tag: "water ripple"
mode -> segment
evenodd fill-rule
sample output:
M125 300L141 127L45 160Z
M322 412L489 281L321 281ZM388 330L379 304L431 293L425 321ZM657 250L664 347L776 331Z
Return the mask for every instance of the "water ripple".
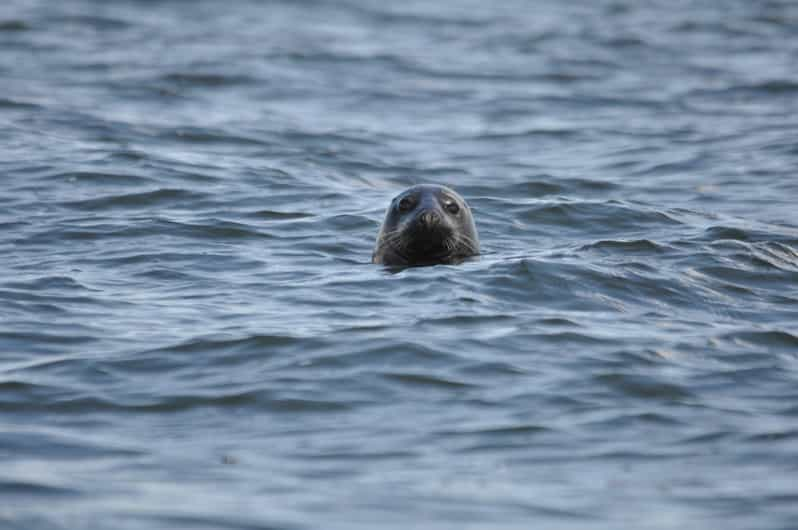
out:
M454 528L576 527L673 527L792 528L797 517L795 487L798 354L798 230L795 214L796 111L794 4L786 1L672 4L623 0L525 3L278 0L267 2L9 2L0 17L0 174L0 392L1 528ZM371 250L389 202L402 188L424 181L451 185L469 201L479 230L482 254L461 264L391 270L370 264Z

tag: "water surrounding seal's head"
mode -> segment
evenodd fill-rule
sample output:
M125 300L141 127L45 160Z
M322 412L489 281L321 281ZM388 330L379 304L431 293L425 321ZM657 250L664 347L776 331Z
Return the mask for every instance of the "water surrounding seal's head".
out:
M479 240L470 208L463 198L451 188L437 185L424 184L412 187L402 192L393 199L388 209L378 237L372 258L373 263L402 266L445 264L457 263L470 256L479 254Z

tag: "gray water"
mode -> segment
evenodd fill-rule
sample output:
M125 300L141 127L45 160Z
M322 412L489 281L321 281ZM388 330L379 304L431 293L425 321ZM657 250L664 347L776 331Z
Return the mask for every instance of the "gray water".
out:
M798 520L798 4L790 1L466 1L92 1L6 0L0 11L0 529L619 529L795 529ZM464 264L389 271L370 263L372 246L387 204L403 188L422 181L451 185L470 202L481 235L483 255Z

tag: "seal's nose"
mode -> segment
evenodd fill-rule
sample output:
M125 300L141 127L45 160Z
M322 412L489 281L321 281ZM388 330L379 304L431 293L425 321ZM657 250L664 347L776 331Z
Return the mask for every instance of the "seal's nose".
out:
M438 213L433 210L424 210L419 215L419 221L422 226L426 228L433 228L440 223L440 217Z

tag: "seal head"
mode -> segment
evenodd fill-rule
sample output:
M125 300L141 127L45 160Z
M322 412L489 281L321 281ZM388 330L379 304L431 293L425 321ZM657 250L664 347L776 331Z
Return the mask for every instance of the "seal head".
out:
M393 199L388 209L376 243L372 258L373 263L395 266L410 266L459 263L468 257L479 254L479 242L471 211L464 199L452 189L437 185L424 184L408 188Z

